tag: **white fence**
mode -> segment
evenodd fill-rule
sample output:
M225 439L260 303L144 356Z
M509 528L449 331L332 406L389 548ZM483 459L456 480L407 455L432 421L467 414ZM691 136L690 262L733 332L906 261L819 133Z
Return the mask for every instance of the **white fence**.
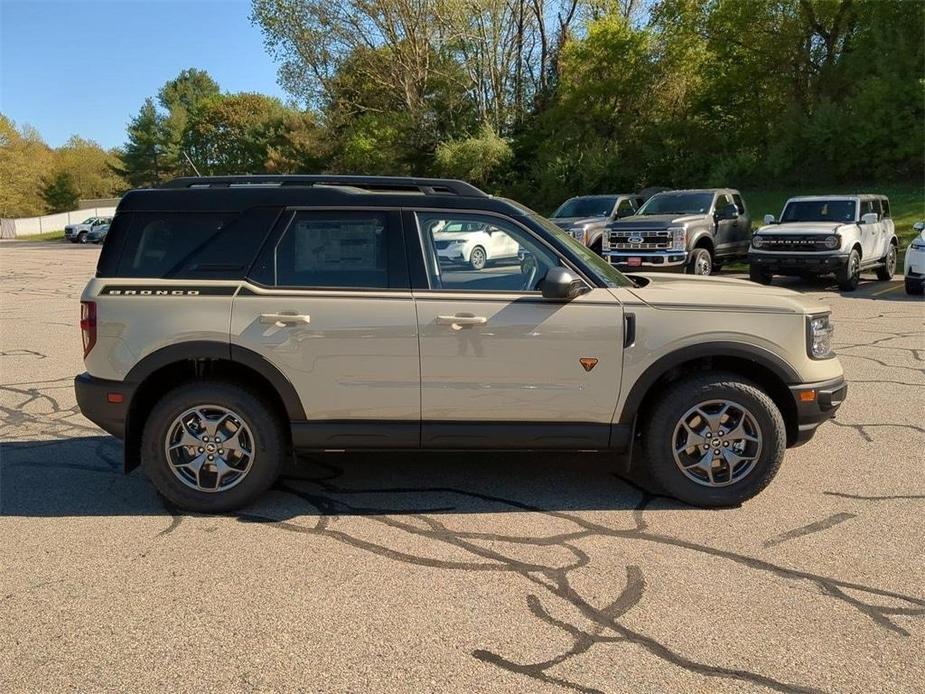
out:
M0 238L6 239L27 237L53 231L63 230L65 225L83 222L87 218L97 216L109 217L114 215L116 209L113 205L106 207L97 207L37 217L13 219L0 219Z

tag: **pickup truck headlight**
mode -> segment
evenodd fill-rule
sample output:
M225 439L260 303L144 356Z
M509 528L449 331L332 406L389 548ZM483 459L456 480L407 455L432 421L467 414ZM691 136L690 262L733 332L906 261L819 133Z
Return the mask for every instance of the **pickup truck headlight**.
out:
M756 249L760 249L764 244L764 240L762 236L758 235L753 235L751 242L752 247Z
M610 239L610 230L605 227L602 234L601 239L601 247L602 251L609 251L611 246Z
M686 249L686 239L687 231L685 227L669 227L668 230L671 234L672 241L671 246L671 250L678 251L682 251Z
M807 323L807 344L809 356L814 359L825 359L833 356L833 340L834 328L832 325L829 314L819 316L811 316Z
M574 238L581 243L585 243L586 238L585 237L588 227L588 225L575 225L570 228L568 233Z
M826 248L831 250L838 249L841 245L841 237L837 235L831 235L824 238L823 244Z

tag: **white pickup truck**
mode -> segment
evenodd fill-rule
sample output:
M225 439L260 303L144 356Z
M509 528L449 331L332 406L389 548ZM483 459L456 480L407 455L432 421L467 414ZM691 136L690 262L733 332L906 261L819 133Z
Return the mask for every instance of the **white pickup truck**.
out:
M861 194L855 195L794 197L787 201L779 221L770 215L765 217L764 224L753 236L748 255L751 280L769 285L774 274L808 276L834 273L841 291L852 291L857 288L862 270L874 269L879 280L891 280L896 268L898 244L888 198L882 195Z

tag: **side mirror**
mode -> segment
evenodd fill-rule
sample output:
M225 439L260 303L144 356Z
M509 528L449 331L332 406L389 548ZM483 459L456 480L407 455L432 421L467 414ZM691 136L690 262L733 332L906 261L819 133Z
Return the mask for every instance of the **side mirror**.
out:
M879 217L877 213L871 212L863 215L861 219L861 224L875 224L879 222Z
M920 232L924 230L925 230L925 221L919 221L913 224L913 229L916 231Z
M719 220L723 220L736 219L738 216L738 209L735 204L728 204L721 210L717 211L716 218Z
M764 217L763 222L765 225L770 225L775 223L776 221L774 215L768 214L767 213Z
M570 300L584 293L586 289L584 282L580 279L576 277L568 270L562 267L554 267L549 269L543 281L542 294L543 298L559 300Z

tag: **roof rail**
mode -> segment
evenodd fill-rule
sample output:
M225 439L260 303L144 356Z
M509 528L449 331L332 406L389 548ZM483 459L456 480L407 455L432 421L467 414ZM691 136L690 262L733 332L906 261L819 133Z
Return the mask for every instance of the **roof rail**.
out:
M181 177L162 184L161 188L177 189L261 186L298 187L331 186L350 187L372 192L413 192L428 195L454 195L466 197L488 197L486 193L466 182L451 179L376 176L337 175L238 175L226 176Z

